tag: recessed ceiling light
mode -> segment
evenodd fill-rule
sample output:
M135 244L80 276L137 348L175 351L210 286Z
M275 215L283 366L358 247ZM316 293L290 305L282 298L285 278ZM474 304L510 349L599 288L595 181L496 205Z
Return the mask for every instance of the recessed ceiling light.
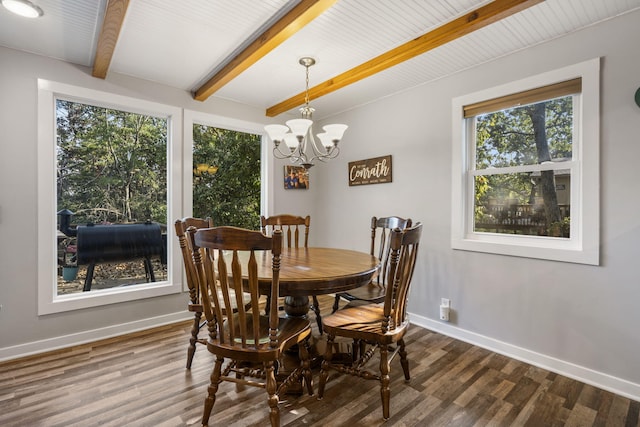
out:
M13 13L24 17L33 18L37 18L43 15L44 13L42 9L28 0L0 0L0 1L5 8Z

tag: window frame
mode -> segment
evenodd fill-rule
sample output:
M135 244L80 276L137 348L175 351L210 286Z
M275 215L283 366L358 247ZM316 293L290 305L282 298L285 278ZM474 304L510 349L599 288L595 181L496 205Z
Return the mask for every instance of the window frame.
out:
M453 249L594 265L599 265L599 148L600 130L599 126L600 58L590 60L452 99L452 210L451 243ZM574 96L574 115L573 156L571 162L564 162L544 168L552 169L571 168L571 230L569 238L499 234L473 231L475 160L475 118L464 118L464 106L535 89L580 77L582 81L582 93ZM514 167L515 172L527 167Z
M172 228L170 222L180 212L182 196L182 187L180 182L182 165L174 160L180 158L181 146L182 112L180 108L158 103L42 79L38 79L38 152L37 156L38 220L37 240L38 244L37 266L38 276L38 315L57 313L149 298L182 292L181 277L181 256L178 246L173 239L167 238L167 280L88 292L62 295L57 295L56 264L56 216L57 210L56 187L56 133L57 129L56 116L56 99L62 99L130 112L166 118L168 122L167 141L167 229L168 236Z
M230 118L208 113L184 109L184 127L183 136L184 144L182 154L184 169L182 173L182 179L184 183L183 204L182 212L187 216L193 216L193 175L191 167L193 163L193 125L197 124L235 131L254 134L261 136L261 211L263 215L273 210L273 177L273 158L268 148L266 136L264 130L264 124Z

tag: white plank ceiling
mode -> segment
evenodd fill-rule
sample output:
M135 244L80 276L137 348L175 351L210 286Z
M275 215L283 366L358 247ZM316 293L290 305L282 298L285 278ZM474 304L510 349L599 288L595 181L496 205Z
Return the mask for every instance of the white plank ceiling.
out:
M301 56L313 56L318 63L310 69L310 85L314 86L490 2L486 0L338 0L333 6L213 95L264 109L304 91L304 68L297 63ZM230 58L298 2L290 0L131 0L109 71L160 83L193 92ZM640 8L640 0L547 0L512 16L356 83L312 101L319 119L457 72L528 47L574 32L585 27ZM30 20L13 15L0 6L0 45L59 59L88 67L92 67L107 0L31 0L45 11L41 18Z

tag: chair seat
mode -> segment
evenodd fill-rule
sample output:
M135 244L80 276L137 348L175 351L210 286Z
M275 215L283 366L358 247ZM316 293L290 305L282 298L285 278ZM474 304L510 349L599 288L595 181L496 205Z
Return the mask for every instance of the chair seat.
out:
M384 302L386 291L385 287L370 283L370 284L344 292L337 294L342 298L350 302L359 301L374 303L380 303Z
M409 324L408 319L389 332L383 333L382 328L382 322L384 318L383 310L384 308L382 304L366 304L352 307L348 306L323 319L323 323L324 331L330 334L338 333L340 336L355 339L363 339L367 341L383 344L388 344L396 342L403 337Z
M207 343L210 351L223 357L251 362L259 362L270 359L275 360L278 354L292 347L307 338L311 333L311 328L308 320L303 318L279 318L277 340L279 345L275 348L270 348L269 325L269 318L266 316L260 316L259 344L257 348L241 346L241 335L239 332L235 334L236 340L232 343L209 339ZM247 345L253 346L253 338L246 340ZM253 337L253 332L249 330L245 336ZM251 315L246 315L250 323ZM227 331L228 322L224 325ZM233 316L237 318L237 314Z

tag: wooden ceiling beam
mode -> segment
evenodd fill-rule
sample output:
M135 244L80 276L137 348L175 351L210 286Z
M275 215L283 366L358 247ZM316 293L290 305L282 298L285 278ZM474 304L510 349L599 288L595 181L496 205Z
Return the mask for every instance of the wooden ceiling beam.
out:
M488 4L470 12L419 37L374 58L309 89L309 100L315 99L368 77L454 40L544 1L545 0L496 0ZM302 92L267 109L265 114L271 118L305 103L305 93Z
M107 74L118 39L127 10L129 4L129 0L108 0L104 18L97 45L94 61L92 75L95 77L104 79Z
M298 31L333 5L338 0L302 0L301 2L264 32L245 49L236 56L197 90L194 95L195 100L203 101L240 74Z

